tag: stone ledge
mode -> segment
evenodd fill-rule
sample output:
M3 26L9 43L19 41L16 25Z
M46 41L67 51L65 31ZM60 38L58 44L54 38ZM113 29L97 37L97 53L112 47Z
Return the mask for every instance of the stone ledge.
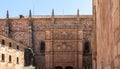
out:
M35 69L35 67L31 65L30 66L26 66L22 68L24 69Z

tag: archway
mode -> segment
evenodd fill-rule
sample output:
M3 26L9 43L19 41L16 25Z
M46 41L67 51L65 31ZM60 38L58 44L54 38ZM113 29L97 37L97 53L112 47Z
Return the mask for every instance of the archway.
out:
M64 69L60 66L56 66L55 69Z
M64 69L73 69L73 67L72 66L68 66Z

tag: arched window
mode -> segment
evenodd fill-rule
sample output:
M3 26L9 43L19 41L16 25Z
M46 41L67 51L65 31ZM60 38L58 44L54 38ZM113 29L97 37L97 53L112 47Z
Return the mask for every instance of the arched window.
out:
M84 53L89 53L90 51L90 45L89 41L86 41L84 44Z
M1 45L5 45L5 40L3 38L1 43L3 44Z
M43 40L40 45L40 53L45 53L45 42Z

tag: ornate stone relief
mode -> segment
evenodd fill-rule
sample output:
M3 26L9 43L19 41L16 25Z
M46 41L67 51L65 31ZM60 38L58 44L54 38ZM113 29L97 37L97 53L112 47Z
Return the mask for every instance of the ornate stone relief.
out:
M78 31L78 39L82 39L83 37L83 31Z
M45 31L46 37L45 35L46 39L50 39L51 37L51 32L49 31Z
M53 34L54 38L54 39L63 40L67 40L76 39L77 33L76 31L70 30L55 30Z
M77 47L73 47L76 45L69 43L71 42L55 42L54 47L54 51L75 51L73 50Z

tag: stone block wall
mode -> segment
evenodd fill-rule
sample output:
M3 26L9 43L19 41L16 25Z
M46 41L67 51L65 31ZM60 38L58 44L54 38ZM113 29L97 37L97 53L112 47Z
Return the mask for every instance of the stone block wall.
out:
M10 38L0 35L0 69L20 69L24 67L24 48L25 48L27 47L22 44Z
M65 60L66 59L68 58L66 57L70 57L70 59L66 60L67 61L63 64L61 64L65 67L64 65L69 65L73 66L75 68L82 68L82 56L83 42L87 40L90 41L91 41L92 23L92 16L90 15L82 15L78 16L74 15L55 15L54 17L48 16L32 16L32 18L27 17L23 18L14 18L0 19L0 23L3 28L0 29L1 31L0 35L1 34L8 36L8 34L7 34L9 30L7 25L7 29L6 27L6 24L10 23L11 27L11 31L12 38L21 43L27 46L31 46L30 47L34 46L35 57L35 61L37 68L38 69L42 68L42 66L45 66L45 63L47 68L48 65L48 68L52 68L53 64L52 65L53 56L52 58L53 50L54 48L55 52L56 53L57 53L56 50L57 51L59 47L56 45L55 45L54 44L58 43L58 45L64 46L65 49L68 45L68 48L65 50L67 51L69 51L69 53L65 52L65 51L64 49L60 49L62 52L61 58L58 58L57 59L57 55L54 56L54 60L56 61L59 59L60 59L60 62L65 62L61 60L63 56ZM41 45L40 43L44 40L46 48L45 55L46 56L41 56L40 49ZM68 64L66 63L71 60L75 63L71 64L73 62L71 62ZM79 51L80 52L76 52L77 46ZM57 62L56 62L53 63L57 66ZM64 45L64 41L67 44L67 45ZM71 54L66 56L65 56L66 54ZM2 30L2 29L4 29L3 33ZM74 60L71 58L74 57ZM46 60L46 63L45 62L44 60ZM54 46L52 48L53 44ZM74 56L71 55L73 54ZM7 33L4 33L5 32ZM80 61L77 61L78 60ZM80 67L77 67L78 66Z

